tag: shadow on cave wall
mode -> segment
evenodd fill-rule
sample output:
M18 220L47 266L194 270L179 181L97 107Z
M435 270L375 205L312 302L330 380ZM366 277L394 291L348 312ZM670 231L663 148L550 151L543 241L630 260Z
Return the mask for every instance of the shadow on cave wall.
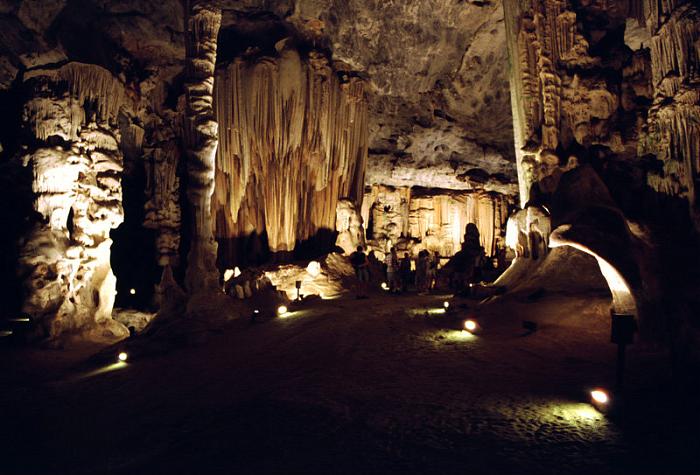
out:
M217 265L221 271L237 266L241 268L255 266L259 266L270 263L286 263L298 260L309 260L316 259L334 250L337 232L323 227L311 238L297 242L294 251L270 252L267 234L264 230L263 234L253 233L244 236L233 238L217 238L218 246L218 252Z
M143 160L139 157L131 157L125 150L124 161L124 172L122 176L122 203L124 211L124 222L109 234L113 241L111 252L111 262L112 270L117 279L117 294L114 306L142 309L155 308L154 293L156 284L160 281L162 271L157 262L156 236L158 231L144 227L146 175ZM135 293L130 293L133 288Z
M33 208L35 198L32 190L33 174L31 169L22 166L17 157L21 131L19 119L22 115L22 109L25 93L17 83L10 89L0 92L0 108L3 112L0 116L0 143L2 147L0 154L0 222L3 228L0 237L0 317L14 316L21 310L23 290L18 274L18 260L22 238L28 235L33 225L38 217Z

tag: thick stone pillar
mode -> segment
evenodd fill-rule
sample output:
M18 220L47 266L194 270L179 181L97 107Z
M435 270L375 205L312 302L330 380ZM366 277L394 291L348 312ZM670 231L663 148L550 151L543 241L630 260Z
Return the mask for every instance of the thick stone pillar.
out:
M187 290L192 293L205 290L217 290L219 277L216 265L217 245L213 236L211 212L211 199L214 189L215 167L215 159L218 142L218 127L212 105L218 34L221 22L221 10L201 2L192 5L187 21L186 46L186 79L185 90L186 96L185 139L188 177L187 194L192 216L191 245L187 263L186 282Z
M107 71L98 66L70 63L58 69L35 72L26 79L30 96L24 107L25 153L22 158L24 166L32 168L34 177L32 185L37 222L24 244L20 257L20 274L25 290L23 310L34 317L49 337L55 338L72 333L91 333L98 338L116 338L128 336L128 330L111 318L115 294L116 279L110 267L110 231L123 221L121 178L123 159L119 146L120 138L116 120L119 109L126 99L122 84Z

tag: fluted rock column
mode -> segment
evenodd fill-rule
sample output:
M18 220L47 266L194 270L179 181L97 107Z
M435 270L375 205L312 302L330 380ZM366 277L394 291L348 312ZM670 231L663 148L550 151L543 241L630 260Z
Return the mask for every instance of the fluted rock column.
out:
M23 310L33 316L47 336L54 339L70 333L88 334L100 338L120 338L128 335L127 328L110 318L115 296L116 279L110 265L111 229L116 228L123 220L121 177L124 158L119 147L120 134L116 119L121 107L127 100L123 85L107 71L99 66L76 63L69 63L55 70L36 71L27 77L27 85L31 93L24 107L25 151L22 164L33 169L34 208L38 219L30 235L26 237L19 259L19 275L24 287Z
M649 111L646 134L640 139L640 154L654 154L662 164L662 170L650 173L647 178L648 185L659 193L687 199L696 214L696 225L700 226L700 220L697 216L697 187L700 181L700 8L696 2L679 1L658 3L647 0L637 0L633 5L632 13L645 25L651 35L650 49L653 95L653 103Z
M186 286L188 291L192 293L204 290L215 290L218 286L218 272L216 266L217 245L213 237L211 211L211 199L214 189L215 159L218 142L218 128L212 105L218 34L221 22L221 10L201 2L192 5L187 22L186 51L186 71L187 77L185 86L186 98L185 135L188 180L187 193L192 215L191 247L189 252L186 276Z

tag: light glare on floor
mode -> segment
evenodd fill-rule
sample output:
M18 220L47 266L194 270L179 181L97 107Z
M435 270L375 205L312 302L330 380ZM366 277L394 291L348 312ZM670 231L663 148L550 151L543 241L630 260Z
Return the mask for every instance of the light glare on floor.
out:
M120 352L118 355L118 360L122 362L125 362L128 358L128 356L126 352Z
M282 305L280 306L279 306L277 310L278 314L279 315L283 315L287 313L288 312L288 308L286 306Z
M609 398L606 392L602 390L599 389L591 391L591 396L594 401L601 404L606 404L609 400Z

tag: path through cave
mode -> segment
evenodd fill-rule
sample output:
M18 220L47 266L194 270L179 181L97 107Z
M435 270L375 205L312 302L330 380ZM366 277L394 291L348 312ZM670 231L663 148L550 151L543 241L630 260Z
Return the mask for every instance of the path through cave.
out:
M79 348L56 351L6 353L1 360L2 407L22 407L21 413L3 419L2 446L14 448L3 456L3 473L90 473L113 474L170 473L494 473L506 474L579 473L623 474L694 473L700 467L691 450L698 443L697 414L689 400L672 400L665 351L642 345L631 347L625 413L606 418L588 403L588 389L614 381L614 347L609 344L608 297L605 292L573 295L554 292L533 301L522 294L476 310L470 300L452 299L454 313L424 313L441 307L446 295L401 297L376 294L361 303L353 299L334 300L256 324L237 320L209 335L200 345L176 349L178 343L154 340L141 354L134 349L125 368L89 376L100 365L83 361L95 349ZM464 317L476 315L483 331L475 337L459 331ZM538 322L539 331L523 337L522 319Z

